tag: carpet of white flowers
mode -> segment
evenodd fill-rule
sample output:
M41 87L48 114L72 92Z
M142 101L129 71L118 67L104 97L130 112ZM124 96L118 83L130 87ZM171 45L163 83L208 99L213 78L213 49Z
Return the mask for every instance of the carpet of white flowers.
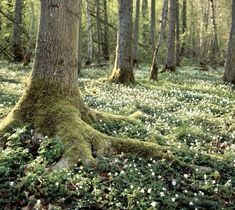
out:
M185 163L185 167L180 166L162 159L145 159L125 154L107 157L97 157L98 163L98 169L90 168L79 162L74 170L52 171L48 169L59 158L63 150L60 140L46 137L40 137L37 153L31 153L31 148L25 146L27 142L33 142L35 138L34 132L30 127L18 128L1 138L8 138L8 145L0 152L0 206L4 209L12 209L17 206L28 209L128 209L138 210L171 209L219 209L235 209L235 125L234 121L235 113L235 93L232 86L221 81L223 73L222 69L211 72L203 72L193 67L181 67L176 74L163 73L159 75L159 82L148 81L149 70L146 66L142 66L135 72L137 84L127 86L108 83L106 79L110 69L87 69L83 70L79 80L80 89L87 104L92 108L115 114L130 115L138 111L142 113L138 120L132 122L105 122L101 121L93 125L97 129L108 135L154 142L169 147L169 152ZM7 114L22 93L25 86L26 77L31 70L16 65L1 63L0 68L0 118Z

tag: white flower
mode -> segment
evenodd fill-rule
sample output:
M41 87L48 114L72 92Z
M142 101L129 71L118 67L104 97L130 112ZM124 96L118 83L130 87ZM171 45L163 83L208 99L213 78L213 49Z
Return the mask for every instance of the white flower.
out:
M152 189L150 187L147 192L150 193L151 193Z
M188 179L187 178L190 176L188 174L184 174L184 178Z
M174 197L171 199L173 203L174 201L175 203L176 198Z
M190 201L189 204L190 206L194 205L192 201Z
M165 195L165 193L164 192L160 192L160 197L164 197Z
M140 192L143 193L145 193L145 190L142 188Z
M158 202L152 202L151 205L152 207L156 207L157 203Z
M172 180L172 185L175 186L176 184L176 180Z
M14 182L10 182L9 185L12 186L14 185Z

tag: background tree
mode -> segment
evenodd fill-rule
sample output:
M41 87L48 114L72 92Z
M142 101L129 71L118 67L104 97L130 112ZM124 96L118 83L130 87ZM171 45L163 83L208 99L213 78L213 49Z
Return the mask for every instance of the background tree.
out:
M134 81L134 77L132 59L132 50L131 46L132 32L132 1L120 0L119 3L119 24L117 38L117 43L116 56L114 68L110 78L111 81L121 83L133 83Z
M176 70L176 59L175 54L176 56L175 39L175 35L176 15L176 1L174 0L170 0L170 11L169 28L168 41L167 58L165 67L164 71L170 71L172 72Z
M22 33L20 25L22 24L22 17L23 1L21 0L15 0L15 12L14 10L15 15L14 20L13 37L13 52L14 60L17 61L21 62L23 59L22 39Z
M235 84L235 0L233 0L232 5L232 23L230 35L229 39L228 50L226 65L224 76L224 80L225 82L229 82L233 84Z
M156 26L155 28L156 22L156 4L155 0L151 0L151 30L150 34L151 42L152 52L154 52L155 46L155 34Z
M133 56L133 63L134 65L138 65L138 53L139 37L139 21L140 5L140 0L136 0L135 3L135 17L134 26L133 35L134 39Z
M109 61L110 57L109 52L109 28L108 15L107 0L103 0L103 4L104 16L103 33L103 41L102 46L103 56L105 61Z
M79 76L82 66L82 0L79 0L78 7L78 74Z
M168 7L168 0L164 0L163 2L162 13L160 24L160 30L158 36L158 41L155 48L153 56L151 68L150 73L150 80L157 80L158 76L159 62L159 51L161 47L164 35L164 31L167 23Z

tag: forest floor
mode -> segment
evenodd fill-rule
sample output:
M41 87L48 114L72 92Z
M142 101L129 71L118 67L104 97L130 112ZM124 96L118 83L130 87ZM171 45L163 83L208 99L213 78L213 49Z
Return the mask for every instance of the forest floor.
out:
M235 209L235 112L235 94L231 86L222 82L223 69L207 72L200 71L195 67L182 67L175 74L164 73L159 75L159 82L148 81L149 69L142 65L135 73L137 82L135 85L127 86L107 83L106 79L109 69L83 69L79 84L83 97L89 107L99 110L116 114L129 115L137 111L143 112L138 120L132 123L128 122L118 123L98 122L92 126L108 135L154 142L169 147L169 152L175 155L179 159L194 167L195 171L185 171L178 166L163 159L144 159L123 154L117 156L103 157L97 157L99 165L96 169L87 167L79 162L74 170L50 170L50 166L60 157L63 150L60 140L36 135L30 126L16 129L0 138L8 138L7 148L0 150L0 209L43 209L130 209L134 210L173 209L229 209ZM18 65L0 62L0 120L8 113L23 92L30 69ZM27 142L33 141L34 138L40 138L41 142L37 153L31 155L25 146Z

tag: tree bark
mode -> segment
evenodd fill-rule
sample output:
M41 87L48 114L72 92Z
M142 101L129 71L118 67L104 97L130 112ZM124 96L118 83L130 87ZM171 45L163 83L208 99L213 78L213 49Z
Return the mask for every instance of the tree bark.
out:
M150 35L151 33L150 37L151 39L152 53L154 53L155 45L155 32L156 26L155 28L156 22L156 13L155 6L156 6L155 2L156 4L155 0L151 0L151 30Z
M215 2L214 0L210 0L211 4L212 11L212 15L211 19L212 17L213 30L213 34L211 50L211 58L213 62L216 62L218 58L219 50L218 37L218 33L216 19L216 13Z
M86 65L88 65L88 66L92 64L93 60L93 48L92 31L92 27L90 11L90 5L89 1L86 1L86 18L88 38L87 45L87 58Z
M132 37L132 1L120 0L119 1L119 27L117 37L117 45L116 54L115 65L112 73L110 77L110 81L126 84L135 82L134 81L134 77L132 59L131 41Z
M133 35L134 39L133 56L133 65L139 66L138 65L138 49L139 33L139 20L140 4L140 0L136 0L135 3L136 1L135 19L134 24L134 28Z
M182 33L183 37L181 51L180 57L184 56L186 43L186 39L187 25L187 0L183 0L182 13Z
M108 15L107 4L107 0L103 0L104 17L104 21L103 23L104 27L103 40L102 48L104 59L105 61L109 61L110 58L109 53L109 30Z
M169 27L168 44L167 58L166 65L164 71L168 71L172 72L176 71L176 56L175 37L176 32L175 34L176 16L176 1L174 0L170 0L170 14Z
M175 19L176 23L176 66L180 66L181 61L180 54L181 50L180 37L180 31L179 16L179 0L176 0L176 19L175 17L176 21Z
M82 66L82 0L79 0L78 5L78 75L80 74Z
M26 66L31 62L31 57L32 57L35 46L34 39L34 34L36 18L35 11L35 6L33 1L31 0L30 1L31 17L30 25L29 30L29 39L25 55L24 54L23 65Z
M23 59L23 50L21 44L22 46L22 36L21 38L22 34L21 27L19 27L22 23L22 13L23 1L21 0L15 0L15 8L14 12L15 12L14 22L13 33L13 51L14 61L21 62Z
M232 23L230 35L228 47L228 52L227 57L226 66L223 79L224 79L225 82L229 82L230 83L235 84L235 0L233 0L232 5Z
M143 24L142 35L142 39L145 40L145 48L148 48L149 46L149 41L150 43L149 36L149 23L148 25L149 17L148 4L148 0L142 0L142 20Z
M158 36L158 41L155 48L153 56L151 68L150 75L150 80L157 80L158 76L158 72L159 66L158 64L159 60L159 51L161 47L164 36L164 31L167 23L168 9L168 0L164 0L162 10L162 12L160 24L160 30Z
M101 20L100 13L100 0L96 0L96 27L97 31L96 29L97 33L97 60L99 65L101 62L101 55L100 57L101 53L101 22L100 18Z

